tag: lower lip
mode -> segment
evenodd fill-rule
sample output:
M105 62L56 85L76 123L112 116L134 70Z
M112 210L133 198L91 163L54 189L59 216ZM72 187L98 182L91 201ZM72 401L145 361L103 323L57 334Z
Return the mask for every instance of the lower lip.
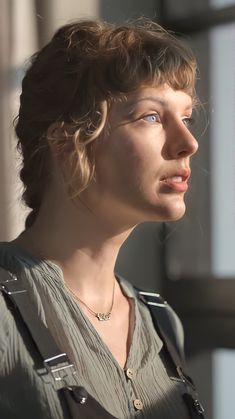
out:
M186 192L188 188L188 186L187 182L174 182L169 180L166 180L162 181L162 183L167 186L171 189L178 192Z

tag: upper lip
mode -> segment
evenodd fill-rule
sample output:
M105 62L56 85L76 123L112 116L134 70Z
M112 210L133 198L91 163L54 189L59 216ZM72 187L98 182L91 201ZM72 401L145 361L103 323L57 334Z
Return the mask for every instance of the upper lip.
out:
M162 176L160 180L163 181L170 178L177 176L182 177L182 179L185 183L188 180L191 174L191 170L188 168L184 168L182 169L176 169L178 170L168 172L166 175Z

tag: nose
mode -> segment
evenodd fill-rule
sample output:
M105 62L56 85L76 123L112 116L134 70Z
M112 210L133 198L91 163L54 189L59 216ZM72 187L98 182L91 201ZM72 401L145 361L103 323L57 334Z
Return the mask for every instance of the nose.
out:
M166 145L166 151L168 155L168 158L175 159L179 158L190 157L196 153L198 149L198 142L188 128L184 124L182 120L171 126L167 134Z

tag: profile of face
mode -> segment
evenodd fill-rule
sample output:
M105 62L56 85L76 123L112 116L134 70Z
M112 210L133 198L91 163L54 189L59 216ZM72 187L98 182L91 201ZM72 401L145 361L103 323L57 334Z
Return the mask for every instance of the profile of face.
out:
M116 103L111 108L107 123L107 127L102 138L98 140L96 155L96 179L91 188L97 196L97 201L105 203L107 211L117 213L125 219L137 223L148 221L165 221L176 220L182 217L185 211L184 195L188 188L188 182L190 175L190 157L196 153L198 147L198 143L190 131L189 126L191 121L192 107L192 97L183 91L175 90L166 84L158 87L143 87L127 96L127 100Z

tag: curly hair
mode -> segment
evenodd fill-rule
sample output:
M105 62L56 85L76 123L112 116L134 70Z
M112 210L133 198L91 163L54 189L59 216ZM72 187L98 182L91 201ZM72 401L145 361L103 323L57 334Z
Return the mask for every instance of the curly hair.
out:
M50 179L51 167L50 138L47 133L51 123L58 122L64 133L64 137L57 140L57 147L62 153L70 144L69 163L72 169L68 184L70 193L77 195L88 186L95 173L94 154L94 140L98 139L105 126L110 107L117 100L121 100L129 93L145 85L159 86L166 83L176 90L182 90L195 97L194 89L196 76L196 62L191 50L175 37L156 23L145 18L123 24L111 24L106 22L81 20L61 27L46 46L32 56L30 65L23 79L19 113L15 129L22 158L22 165L20 176L24 186L23 198L27 206L32 209L26 220L26 228L30 227L35 221L42 202L45 189Z

